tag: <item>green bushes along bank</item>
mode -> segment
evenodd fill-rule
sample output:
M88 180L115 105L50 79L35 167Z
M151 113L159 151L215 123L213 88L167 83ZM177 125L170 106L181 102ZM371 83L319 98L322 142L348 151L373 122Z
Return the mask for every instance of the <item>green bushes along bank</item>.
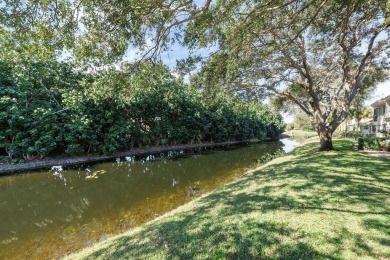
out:
M384 149L388 151L390 147L389 145L389 141L386 140L386 138L370 137L362 137L358 138L358 149L361 150L365 149L366 150L374 150L378 151L380 150L384 150Z
M195 90L172 76L165 66L146 63L139 67L128 66L118 70L109 70L97 73L75 71L69 64L54 62L39 62L9 63L1 62L0 67L0 156L12 160L41 158L51 154L109 154L119 150L155 145L168 145L209 141L217 142L235 140L277 138L284 128L281 116L272 112L268 107L257 102L241 101L219 93L212 99L206 97L201 90Z

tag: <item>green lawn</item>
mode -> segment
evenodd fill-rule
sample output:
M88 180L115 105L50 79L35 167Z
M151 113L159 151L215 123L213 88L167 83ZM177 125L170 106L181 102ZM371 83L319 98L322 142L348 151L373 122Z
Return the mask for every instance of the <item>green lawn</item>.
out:
M333 141L338 151L321 153L315 151L318 145L318 140L298 148L292 154L275 160L260 168L248 173L236 181L217 190L147 224L143 227L115 237L70 257L75 258L86 257L92 259L98 258L159 259L220 259L280 259L390 259L390 160L370 157L352 150L353 143L346 140Z

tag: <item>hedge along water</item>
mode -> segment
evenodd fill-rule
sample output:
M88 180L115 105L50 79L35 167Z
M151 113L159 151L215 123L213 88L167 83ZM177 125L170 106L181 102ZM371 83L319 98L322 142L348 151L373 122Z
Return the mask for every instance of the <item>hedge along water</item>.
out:
M2 159L15 162L61 154L73 155L94 154L111 154L117 151L146 146L183 144L207 141L219 142L248 140L254 138L262 140L269 138L277 138L284 128L281 116L272 112L268 107L257 102L242 101L220 94L212 99L205 98L200 91L194 90L172 77L167 68L161 65L144 64L142 69L134 71L126 68L120 71L115 70L93 75L86 73L74 72L70 64L47 62L28 62L21 64L0 62L0 155Z

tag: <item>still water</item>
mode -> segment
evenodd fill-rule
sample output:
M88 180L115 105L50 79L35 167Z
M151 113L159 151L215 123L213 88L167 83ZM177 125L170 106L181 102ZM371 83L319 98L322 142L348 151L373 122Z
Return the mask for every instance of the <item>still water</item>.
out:
M34 259L57 258L77 250L144 223L230 181L241 174L246 169L257 165L256 160L268 153L275 152L283 147L289 150L293 145L286 140L286 146L279 142L275 143L255 144L230 150L199 151L190 153L172 152L158 156L150 156L137 160L133 158L121 158L116 161L64 170L60 167L55 167L50 171L46 171L0 177L0 259L19 259L23 258Z

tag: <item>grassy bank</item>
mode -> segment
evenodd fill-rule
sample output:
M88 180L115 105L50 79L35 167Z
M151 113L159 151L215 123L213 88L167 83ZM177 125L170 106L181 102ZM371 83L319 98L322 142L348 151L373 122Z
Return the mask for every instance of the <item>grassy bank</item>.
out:
M144 226L96 245L70 258L104 258L153 259L176 258L180 259L229 258L241 258L336 259L385 259L390 258L390 159L376 158L353 151L351 142L346 140L335 140L337 152L316 153L317 142L310 143L296 149L292 154L275 160L245 175L238 180L215 191L149 223Z
M310 131L306 130L294 129L296 130L291 130L286 132L289 133L292 131L294 135L294 137L304 137L308 138L309 137L318 136L316 132L314 131Z

